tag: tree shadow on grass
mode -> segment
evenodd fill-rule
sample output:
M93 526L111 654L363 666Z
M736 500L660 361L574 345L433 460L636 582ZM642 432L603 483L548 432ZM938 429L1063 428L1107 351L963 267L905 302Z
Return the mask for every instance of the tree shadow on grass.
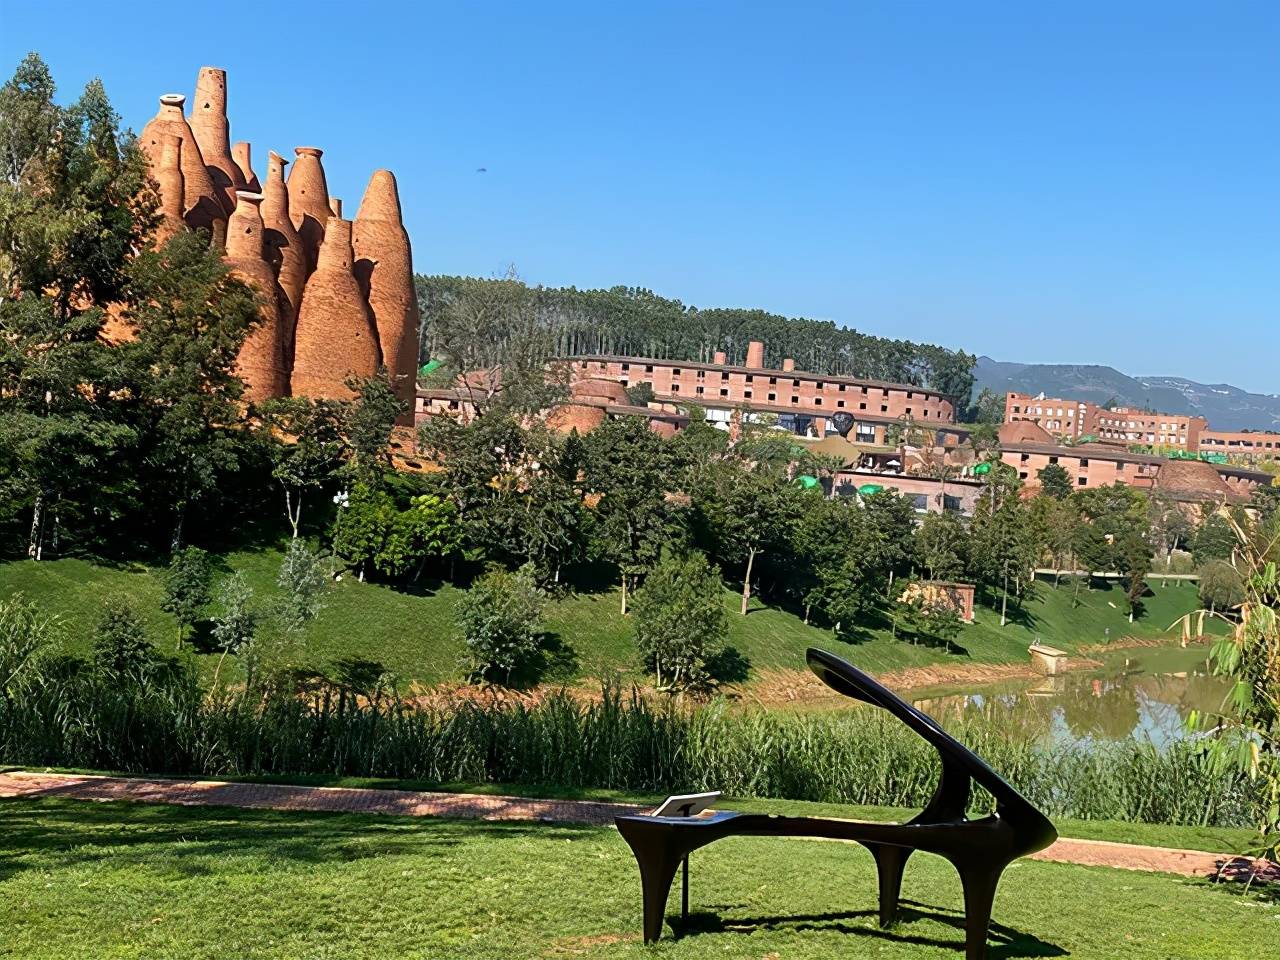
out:
M707 668L710 676L719 683L741 683L746 681L749 677L751 666L751 660L734 646L727 646L707 662Z
M189 807L114 801L105 803L60 798L55 787L39 798L0 802L0 831L6 839L0 858L0 880L27 869L58 869L84 864L107 863L141 870L174 869L175 857L184 861L182 872L194 875L213 870L198 859L257 857L316 865L387 856L420 854L431 849L453 847L479 839L572 839L600 829L586 825L326 812L284 812L213 806ZM219 787L205 792L216 805ZM237 785L229 783L221 788L231 792Z
M682 930L678 917L671 921L679 936L725 933L753 933L761 930L826 931L919 946L964 950L963 934L965 927L963 915L941 907L905 900L900 903L898 923L886 929L865 921L876 921L878 910L866 910L751 917L723 917L713 911L692 911ZM1040 939L1030 934L992 921L989 928L987 957L992 958L1049 957L1068 956L1068 951L1057 945ZM922 920L931 920L957 929L962 934L959 941L911 933L909 925ZM734 907L717 905L717 909L730 911Z

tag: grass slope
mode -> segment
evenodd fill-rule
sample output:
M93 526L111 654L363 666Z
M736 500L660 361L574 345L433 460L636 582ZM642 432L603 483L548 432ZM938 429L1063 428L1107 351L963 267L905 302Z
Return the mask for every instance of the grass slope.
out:
M855 845L769 838L735 838L695 854L688 935L647 949L638 940L640 888L631 854L612 828L89 803L48 799L0 801L0 830L6 839L0 870L0 915L6 955L42 960L67 957L280 960L285 958L517 960L557 956L816 960L836 956L953 959L963 941L960 887L952 868L934 856L917 855L906 869L902 923L886 932L875 924L875 872L869 855ZM1257 894L1154 874L1023 861L1007 870L994 910L992 957L1069 956L1134 960L1251 960L1280 934L1280 914Z
M945 662L1025 662L1027 646L1036 639L1067 650L1125 636L1160 637L1177 618L1199 606L1195 586L1181 581L1162 586L1154 579L1145 617L1129 625L1122 591L1115 588L1079 592L1080 606L1074 606L1072 589L1038 583L1033 600L1002 629L997 612L979 607L975 623L965 627L955 642L964 650L963 655L893 639L882 625L868 625L859 643L835 641L828 630L807 625L789 611L755 605L745 618L737 612L739 597L727 588L723 599L730 622L730 643L748 660L754 677L764 670L802 667L805 648L816 645L841 652L874 673ZM319 668L347 656L379 661L403 679L432 683L457 680L464 649L452 616L460 591L448 584L415 593L357 581L348 575L328 592L325 609L306 637L306 659ZM128 596L143 615L152 636L161 646L172 649L177 624L160 609L161 589L155 572L141 565L105 566L75 558L37 563L21 560L0 564L0 598L21 592L66 619L73 646L85 650L104 598L115 594ZM628 619L621 616L616 592L569 595L550 604L547 626L576 655L578 676L635 675L637 660ZM223 574L241 570L262 602L273 596L281 552L275 549L225 553L218 557Z

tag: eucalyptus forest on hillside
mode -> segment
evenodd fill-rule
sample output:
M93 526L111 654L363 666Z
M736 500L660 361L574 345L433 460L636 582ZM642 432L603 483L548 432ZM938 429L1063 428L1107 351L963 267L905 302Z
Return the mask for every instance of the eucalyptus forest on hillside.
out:
M791 318L761 310L732 308L700 309L637 287L616 286L606 290L530 287L513 278L488 279L417 275L416 281L422 316L422 359L438 358L441 350L440 329L441 316L462 299L491 299L495 294L480 287L507 287L506 300L521 300L531 323L544 332L547 350L554 355L614 354L710 362L716 351L725 351L729 363L744 363L749 340L764 341L767 365L778 367L784 358L795 358L798 368L825 375L840 375L919 385L968 402L973 384L974 355L929 344L872 335L825 320ZM495 331L494 347L501 347L507 338Z

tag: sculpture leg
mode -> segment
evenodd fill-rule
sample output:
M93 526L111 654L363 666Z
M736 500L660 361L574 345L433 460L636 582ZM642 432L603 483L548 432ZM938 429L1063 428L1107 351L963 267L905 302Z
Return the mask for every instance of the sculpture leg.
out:
M985 865L981 867L970 866L958 867L963 886L965 910L966 944L966 960L985 960L987 938L994 899L998 883L1004 868L1003 864L994 869Z
M879 885L879 922L881 927L890 927L896 920L903 874L906 862L914 849L884 844L866 844L876 860Z
M657 941L661 936L669 893L682 858L674 850L655 844L632 848L640 868L643 897L643 937L645 944Z

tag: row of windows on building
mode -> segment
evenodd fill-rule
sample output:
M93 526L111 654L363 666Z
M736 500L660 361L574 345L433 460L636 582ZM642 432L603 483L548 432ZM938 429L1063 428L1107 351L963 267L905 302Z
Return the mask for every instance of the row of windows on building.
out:
M644 375L630 376L632 364L625 362L621 364L622 375L621 382L624 387L633 383L649 383L658 388L652 364L644 365ZM832 384L840 393L859 392L869 400L858 402L857 410L869 410L871 390L867 385ZM754 388L743 388L740 397L734 397L733 384L719 387L718 397L728 400L755 400ZM670 369L671 381L668 385L668 392L675 395L681 393L681 384L676 380L685 372L679 367ZM768 376L768 386L776 386L789 380L793 388L801 387L801 378ZM933 411L926 407L919 412L921 417L942 419L944 415L941 409ZM695 386L695 396L707 396L707 388L703 383ZM778 402L778 391L767 391L766 402ZM723 384L730 380L729 371L721 371L718 379ZM697 380L707 380L707 370L695 370ZM887 399L891 392L889 388L877 388L882 399ZM756 374L745 374L745 383L755 385ZM798 394L791 394L790 405L800 405L801 399ZM824 406L824 397L814 397L812 406L819 407ZM596 361L598 371L605 372L608 367L608 362ZM823 381L813 381L815 389L824 390L828 385ZM835 409L846 409L845 399L836 399ZM889 405L882 402L879 406L879 413L889 414ZM907 390L906 399L915 399L917 391ZM908 406L905 410L906 416L915 416L915 410ZM588 361L579 361L580 369L588 370ZM920 392L920 398L928 399L929 394Z

